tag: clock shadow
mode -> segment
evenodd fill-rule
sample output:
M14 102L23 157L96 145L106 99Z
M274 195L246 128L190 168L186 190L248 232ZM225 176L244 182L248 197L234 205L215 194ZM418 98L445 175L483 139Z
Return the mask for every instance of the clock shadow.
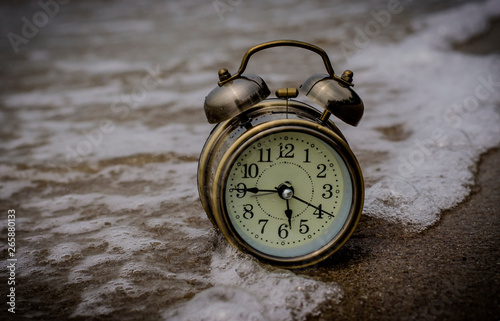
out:
M352 270L356 266L368 261L373 257L373 253L384 251L387 242L393 242L398 239L404 239L415 235L415 233L403 230L395 224L382 219L369 217L363 214L361 219L352 235L342 247L328 258L321 262L303 269L295 270L307 275L314 277L324 273L328 274L332 271Z

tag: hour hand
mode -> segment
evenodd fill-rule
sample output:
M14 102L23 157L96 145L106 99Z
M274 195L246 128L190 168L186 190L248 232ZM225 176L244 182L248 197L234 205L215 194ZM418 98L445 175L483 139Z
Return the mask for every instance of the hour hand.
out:
M287 215L289 226L290 229L291 227L291 223L293 211L290 209L289 204L289 199L286 199L287 210L286 208L285 213L286 217Z
M251 187L253 188L232 188L229 190L230 192L234 191L243 192L249 192L254 194L262 192L275 193L277 193L277 190L274 190L260 189L256 187Z
M259 189L256 187L252 188L250 188L246 189L247 192L254 193L254 194L262 192L273 193L277 193L277 191L275 190Z

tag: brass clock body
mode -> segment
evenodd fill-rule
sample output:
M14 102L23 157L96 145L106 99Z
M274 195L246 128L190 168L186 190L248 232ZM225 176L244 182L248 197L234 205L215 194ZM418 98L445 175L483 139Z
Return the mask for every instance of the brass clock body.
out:
M205 110L209 122L218 123L209 136L201 153L198 170L198 190L203 207L214 226L221 231L230 244L255 256L265 262L285 268L301 268L315 264L325 259L338 250L348 239L353 232L359 220L363 209L364 191L363 179L360 167L345 138L333 122L328 119L331 113L354 126L362 116L363 104L351 88L352 72L342 79L334 75L326 53L313 45L294 41L276 41L253 47L245 56L238 74L232 76L224 69L219 72L221 83L206 97ZM266 99L270 91L260 77L252 75L245 76L241 75L251 54L260 50L281 45L300 47L320 53L330 75L314 74L301 87L301 91L324 108L323 112L301 101L289 99L298 95L298 91L292 88L278 89L276 95L280 98Z

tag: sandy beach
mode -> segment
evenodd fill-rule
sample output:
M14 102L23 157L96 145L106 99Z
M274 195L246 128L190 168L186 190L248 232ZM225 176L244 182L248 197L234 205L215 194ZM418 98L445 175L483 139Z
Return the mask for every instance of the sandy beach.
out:
M0 295L15 303L15 315L7 302L0 303L1 320L165 320L172 321L487 320L500 320L500 80L500 6L498 1L402 1L382 0L357 2L310 0L208 1L190 0L175 2L156 0L111 2L46 0L38 2L0 3L0 60L4 62L0 71L0 234ZM267 265L232 247L211 224L201 204L197 188L198 157L214 124L208 124L203 109L204 98L217 84L217 71L224 66L234 73L249 47L274 39L298 39L318 45L329 54L336 72L353 69L355 89L365 103L364 117L356 128L333 119L346 137L361 166L365 180L365 205L359 225L347 243L329 259L311 268L288 271ZM313 73L325 72L319 56L286 47L253 56L246 72L260 75L272 89L298 86ZM7 241L15 224L15 242ZM300 94L297 99L313 104Z
M360 222L358 229L348 245L333 259L318 269L304 271L307 275L324 280L337 280L344 290L344 298L338 306L324 309L324 315L310 320L497 320L500 315L500 195L498 191L500 187L500 149L493 149L482 156L472 194L462 203L455 208L445 211L440 222L426 231L418 234L399 234L398 227L382 221L366 218Z
M431 228L421 233L400 233L399 227L380 220L364 217L348 246L340 251L339 256L329 262L329 267L319 268L322 280L337 280L345 291L344 298L339 306L325 310L325 314L316 320L499 320L500 314L500 149L496 148L483 154L476 170L476 179L470 195L459 205L442 213L442 219ZM500 46L496 39L500 39L500 21L496 20L486 32L465 43L457 45L457 49L479 55L500 52ZM316 270L306 272L309 276L318 277Z

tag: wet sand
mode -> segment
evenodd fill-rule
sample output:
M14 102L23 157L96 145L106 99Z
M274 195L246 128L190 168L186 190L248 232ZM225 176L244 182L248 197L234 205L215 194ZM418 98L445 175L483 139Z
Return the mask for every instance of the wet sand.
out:
M436 225L421 233L401 233L401 226L364 216L350 240L340 251L320 267L304 271L309 276L326 281L335 281L344 289L344 297L340 304L324 308L320 317L311 317L310 320L500 320L500 147L483 154L477 168L476 181L471 194L459 205L442 213L442 218ZM491 23L489 30L465 43L457 44L454 48L471 54L482 55L500 52L500 44L495 39L500 39L500 18Z
M326 281L335 281L344 289L344 296L341 304L323 308L323 314L310 320L498 320L500 316L500 195L500 149L494 149L484 154L480 163L476 184L471 195L460 205L443 213L441 221L431 228L419 234L408 233L401 235L400 227L379 220L363 217L355 233L345 247L319 268L303 271L310 276Z

